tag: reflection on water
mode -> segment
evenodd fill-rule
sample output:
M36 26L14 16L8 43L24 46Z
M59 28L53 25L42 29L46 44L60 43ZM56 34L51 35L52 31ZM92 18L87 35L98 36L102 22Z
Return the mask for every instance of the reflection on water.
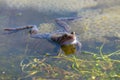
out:
M49 30L48 30L47 25L50 26L52 25L50 24L54 24L54 27L58 27L55 24L54 19L60 17L81 16L83 18L73 23L70 23L71 28L79 34L78 36L83 45L82 50L85 51L83 50L94 52L98 52L100 46L104 43L105 43L103 50L105 52L109 54L109 52L113 52L119 49L120 49L120 22L120 15L119 17L120 12L119 8L120 8L119 4L119 0L113 1L115 0L106 1L108 0L99 0L101 1L95 0L90 0L89 4L87 4L87 0L84 3L84 0L79 4L78 5L79 1L78 2L74 0L72 5L71 1L68 5L67 1L63 0L61 1L59 6L57 6L59 2L54 5L53 8L48 8L46 7L52 6L50 5L54 3L48 2L48 6L46 5L48 1L45 1L45 6L44 4L42 8L38 5L44 0L40 0L42 1L38 3L34 3L31 7L32 2L24 2L28 5L23 7L22 6L24 0L22 0L20 4L18 4L14 1L9 6L7 0L4 1L0 0L0 60L0 79L3 80L10 79L15 80L19 77L25 75L21 71L19 64L21 60L28 56L36 56L43 55L46 53L56 54L56 48L50 43L45 40L41 39L42 40L36 39L31 39L28 34L28 30L16 33L10 34L2 34L4 33L3 28L10 27L17 27L30 24L34 24L40 27L41 31L45 30L45 31L50 31L55 30L49 27ZM66 6L61 7L63 6L61 5L66 4ZM68 7L70 3L72 7ZM2 5L6 3L6 6ZM83 4L87 6L82 6ZM47 9L49 11L51 12L47 12ZM119 56L118 59L120 59ZM36 4L37 6L34 5ZM11 76L6 76L9 75Z

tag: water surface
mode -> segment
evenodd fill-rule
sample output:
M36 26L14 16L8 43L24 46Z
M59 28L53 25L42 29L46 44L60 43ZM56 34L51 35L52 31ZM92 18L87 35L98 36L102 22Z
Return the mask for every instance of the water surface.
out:
M31 39L28 33L28 30L23 31L11 34L4 34L4 33L3 29L9 27L9 28L14 27L18 27L33 24L31 25L36 25L40 28L40 32L42 33L55 31L57 26L54 21L55 18L64 17L72 17L79 16L83 17L75 22L73 22L69 23L73 31L75 31L78 35L79 39L82 43L83 44L82 51L86 51L97 52L99 51L99 47L104 43L105 43L103 50L104 52L108 54L115 51L120 49L120 20L120 9L119 11L120 6L119 5L120 1L119 0L113 1L115 0L99 0L101 1L95 0L80 0L82 1L76 0L70 0L70 3L66 0L61 0L60 2L55 0L48 0L50 1L42 0L36 0L36 2L23 0L19 1L20 0L3 0L5 1L0 0L0 60L0 78L1 80L5 80L9 79L10 80L15 80L22 76L24 76L24 74L21 70L20 63L23 59L29 56L39 56L44 55L47 53L54 55L57 53L55 46L45 40L41 39ZM116 58L120 60L120 57Z

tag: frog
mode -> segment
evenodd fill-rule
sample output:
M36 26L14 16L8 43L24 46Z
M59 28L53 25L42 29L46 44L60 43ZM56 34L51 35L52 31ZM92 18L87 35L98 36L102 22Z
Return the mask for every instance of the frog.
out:
M65 55L76 54L80 54L81 52L81 47L82 45L80 41L79 41L77 36L75 32L74 31L70 31L71 29L71 28L67 22L74 21L82 17L63 17L61 18L56 18L55 21L57 24L61 29L59 30L54 31L47 33L40 33L38 27L35 25L28 25L20 27L14 28L5 28L4 31L11 32L15 32L27 29L29 29L29 33L31 38L40 39L45 39L52 43L57 44L56 48L57 47L59 47L60 51L57 53L61 53L61 50Z

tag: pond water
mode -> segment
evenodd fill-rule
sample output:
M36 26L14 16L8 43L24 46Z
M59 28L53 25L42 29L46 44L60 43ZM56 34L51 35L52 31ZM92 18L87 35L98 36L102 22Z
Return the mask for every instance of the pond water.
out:
M21 69L20 65L21 61L27 57L32 56L43 56L47 53L54 55L57 53L57 52L54 45L50 43L43 39L31 39L28 33L28 30L26 30L11 34L4 34L4 28L18 27L26 25L37 25L39 28L41 33L51 32L57 29L58 29L56 24L54 21L55 18L66 17L70 17L81 16L82 18L74 22L70 22L69 25L70 25L72 30L76 32L78 35L78 37L82 44L82 51L86 51L95 52L95 53L99 52L99 48L104 42L104 45L103 52L107 54L116 51L120 49L120 1L118 0L70 0L69 2L66 0L60 0L60 2L55 0L48 0L50 1L44 0L36 0L36 3L32 0L26 1L28 0L0 0L0 80L16 80L25 75L25 74ZM114 58L119 60L120 58L119 56L115 57ZM28 78L24 80L32 80L30 79L32 78Z

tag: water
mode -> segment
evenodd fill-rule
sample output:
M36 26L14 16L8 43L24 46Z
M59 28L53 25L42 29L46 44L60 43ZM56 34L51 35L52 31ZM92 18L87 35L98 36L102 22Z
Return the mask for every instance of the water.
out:
M119 0L113 1L115 0L99 0L101 1L95 0L72 0L69 2L66 0L61 0L60 2L55 0L48 0L50 1L44 0L36 0L36 2L32 1L20 0L22 1L16 0L3 0L5 1L0 0L0 60L0 79L3 80L16 80L20 77L25 75L21 70L20 63L22 60L29 56L38 56L43 55L46 53L50 53L54 54L56 53L55 46L45 40L41 39L42 40L36 39L32 39L30 38L27 30L16 33L10 34L2 34L4 33L3 29L9 27L17 27L27 25L34 24L40 27L42 33L49 32L55 30L57 26L54 21L55 18L64 17L82 16L83 17L75 22L73 22L69 23L73 31L77 32L79 39L82 43L83 44L82 51L87 50L85 51L98 52L98 47L100 47L104 42L105 44L103 50L104 52L110 54L108 53L113 52L120 49L120 20L120 9L119 11L120 6L120 2ZM116 59L120 59L119 57Z

